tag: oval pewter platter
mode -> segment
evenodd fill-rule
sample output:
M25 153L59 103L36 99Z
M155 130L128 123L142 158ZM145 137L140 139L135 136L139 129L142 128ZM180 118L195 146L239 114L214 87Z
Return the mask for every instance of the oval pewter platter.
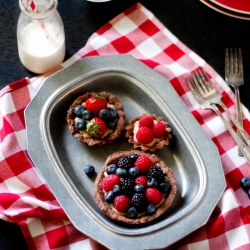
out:
M206 223L223 192L226 184L217 148L205 133L165 77L156 72L129 55L114 55L111 56L87 57L56 73L46 79L36 95L25 110L28 146L28 154L48 184L60 204L76 228L85 234L111 249L129 250L144 249L159 249L169 246ZM107 157L114 152L125 150L132 150L133 146L128 143L124 135L117 139L111 144L100 147L96 146L90 147L77 141L70 133L67 127L66 116L68 108L75 99L88 91L106 91L114 94L122 101L126 114L126 123L135 116L145 113L154 113L158 116L162 116L172 129L172 138L169 146L160 151L155 152L173 171L176 177L178 191L174 201L167 213L151 223L143 225L130 225L122 224L112 220L101 211L95 202L93 192L94 179L86 176L83 169L88 164L93 165L98 173Z

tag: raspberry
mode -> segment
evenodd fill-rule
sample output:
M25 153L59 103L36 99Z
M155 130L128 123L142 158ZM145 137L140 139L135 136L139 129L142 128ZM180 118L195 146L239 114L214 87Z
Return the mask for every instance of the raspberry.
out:
M158 123L154 125L152 130L153 130L154 137L158 138L162 138L165 134L166 130L166 127L164 123L162 122L158 122Z
M121 213L126 213L130 206L130 200L127 196L123 195L120 195L116 197L114 201L114 206L117 211Z
M162 200L163 198L163 194L156 188L150 188L146 189L145 193L146 199L147 197L148 202L154 205L158 205Z
M137 139L139 143L144 144L148 144L152 142L154 138L153 132L150 128L146 127L140 127L137 132L136 135L136 139Z
M135 184L137 185L141 185L145 187L147 186L147 181L148 181L146 176L138 176L135 180Z
M120 179L117 175L113 174L111 174L107 176L103 179L102 186L103 190L105 190L107 192L111 191L115 185L120 183Z
M153 118L149 115L144 115L140 118L139 123L139 128L142 127L147 127L151 129L153 128L154 124Z
M142 174L146 174L153 165L154 167L154 164L150 158L144 155L140 155L134 164L140 171Z

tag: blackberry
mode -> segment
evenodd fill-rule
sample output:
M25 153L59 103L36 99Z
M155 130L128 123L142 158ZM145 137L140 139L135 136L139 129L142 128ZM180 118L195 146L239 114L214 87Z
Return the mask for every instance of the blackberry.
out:
M155 179L159 182L164 182L165 180L165 176L162 170L159 166L154 165L154 166L150 168L147 175L148 179L154 178Z
M127 156L123 156L119 158L118 161L118 167L128 170L130 170L128 169L133 166L132 165L130 158Z
M135 193L132 198L131 201L132 207L133 205L136 209L137 208L138 211L144 211L146 208L147 204L146 197L145 198L144 194L140 193Z
M128 178L123 178L125 179L122 179L120 183L121 187L121 192L125 195L131 196L134 192L134 182L133 180Z

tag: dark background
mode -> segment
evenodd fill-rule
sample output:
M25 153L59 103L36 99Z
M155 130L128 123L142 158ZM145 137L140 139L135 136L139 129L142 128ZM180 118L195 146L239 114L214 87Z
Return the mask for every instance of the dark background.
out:
M226 48L242 48L244 68L245 85L240 87L242 103L249 109L250 107L250 41L250 21L238 19L221 14L209 8L198 0L141 0L140 2L149 10L178 38L191 49L199 55L219 73L224 78L224 57ZM85 45L89 37L98 29L107 22L126 9L137 2L132 0L113 0L109 2L99 3L94 3L83 0L59 0L57 8L62 18L64 25L66 37L66 60ZM17 49L16 30L17 22L20 12L18 4L18 0L0 0L0 89L12 82L20 79L24 77L32 77L34 74L26 70L20 62ZM18 225L0 220L0 249L20 249L25 250L27 247L21 231Z

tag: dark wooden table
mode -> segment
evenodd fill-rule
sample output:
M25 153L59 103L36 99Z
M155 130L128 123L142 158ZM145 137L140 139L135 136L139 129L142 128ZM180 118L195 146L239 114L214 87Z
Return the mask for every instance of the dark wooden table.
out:
M250 34L250 21L243 20L230 17L217 12L209 8L197 0L141 0L140 2L148 9L176 36L185 44L210 64L220 75L224 77L224 62L225 48L242 48L244 67L245 85L240 87L242 103L249 109L250 107ZM109 2L101 3L94 3L83 0L59 0L58 9L63 21L66 35L66 59L83 47L90 36L94 32L111 19L138 1L131 0L113 0ZM20 12L18 4L18 0L0 0L0 85L0 89L12 82L27 76L31 78L34 74L26 70L20 62L17 49L16 30L17 22ZM18 226L14 224L5 222L0 219L0 249L27 249L26 243Z

